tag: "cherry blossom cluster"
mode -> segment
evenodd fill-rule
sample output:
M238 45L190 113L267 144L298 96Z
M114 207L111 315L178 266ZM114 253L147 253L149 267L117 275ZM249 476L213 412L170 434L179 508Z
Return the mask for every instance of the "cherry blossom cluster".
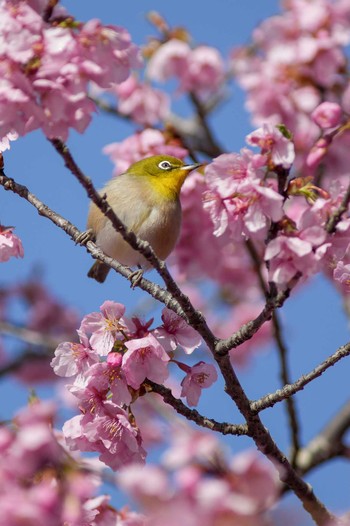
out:
M326 228L328 220L338 209L346 191L345 180L336 182L326 190L315 185L311 177L289 177L295 157L295 144L285 127L265 123L262 127L249 134L246 139L249 146L259 148L259 153L245 147L240 153L222 154L206 166L204 173L197 172L191 175L185 183L182 193L183 226L180 240L170 260L174 264L179 279L208 277L225 288L232 296L233 304L238 301L246 305L256 302L261 293L246 245L247 239L254 243L257 253L268 269L268 279L283 289L297 275L306 278L322 271L335 280L339 288L345 292L349 284L350 244L350 223L347 216L337 223L334 233L328 234ZM183 157L187 151L179 151L179 147L165 143L164 134L157 130L147 129L119 143L107 146L105 150L117 164L116 173L120 173L130 163L156 153L167 153ZM327 109L321 107L316 113L316 119L332 119ZM278 186L281 176L285 187L282 192ZM272 228L275 233L271 238Z
M146 74L150 79L160 82L164 82L171 78L176 78L179 83L179 92L191 92L201 96L207 96L216 92L224 82L225 74L224 62L218 50L208 46L203 45L191 48L189 44L183 40L173 38L158 47L151 57L147 65Z
M11 132L21 135L38 128L42 129L48 138L60 137L63 141L67 139L70 127L83 133L91 119L91 115L95 110L95 106L88 95L88 86L91 81L103 89L110 88L112 84L123 82L129 76L131 68L140 66L140 59L138 49L131 41L129 33L123 28L114 26L103 26L99 20L91 20L85 24L75 21L61 7L55 8L49 22L43 20L43 10L47 2L27 2L23 0L3 0L0 4L1 31L0 42L0 138L5 137Z
M260 125L264 122L275 124L283 122L293 134L296 148L296 167L302 171L304 176L314 174L322 161L324 184L326 188L335 177L346 179L348 173L347 152L349 144L349 133L337 133L334 138L331 130L347 122L350 108L350 88L347 72L347 62L345 46L350 43L350 7L348 2L343 0L311 2L307 0L287 0L282 13L266 20L254 31L251 45L234 50L232 54L232 70L237 80L247 93L246 106L251 113L255 124Z
M207 276L224 285L226 290L230 291L232 282L232 299L239 298L240 302L256 301L257 285L255 272L247 254L246 240L253 243L257 253L268 269L268 279L283 289L297 275L304 279L321 271L334 278L341 291L349 284L348 266L350 261L350 219L346 216L337 222L333 232L327 233L328 220L338 211L347 190L344 180L335 182L326 190L315 185L312 178L302 177L288 178L294 156L293 143L277 127L267 124L247 136L247 143L260 147L260 153L254 153L245 147L240 153L222 154L206 167L204 176L195 175L186 182L183 192L183 207L184 217L182 237L172 258L181 276ZM278 187L281 176L286 188L281 191ZM212 253L206 249L209 245L216 248ZM211 221L204 216L208 213ZM242 262L247 260L247 267Z
M142 444L142 437L132 412L132 403L147 391L147 381L163 384L169 378L169 363L173 363L186 373L181 382L181 397L185 398L190 405L197 405L202 389L210 387L217 380L217 373L215 367L202 361L190 366L173 357L178 348L190 355L201 343L201 337L178 316L168 309L164 309L162 315L162 324L154 330L150 328L153 320L145 322L135 317L129 320L125 315L125 307L121 304L105 300L99 311L84 316L78 331L79 343L65 342L58 346L51 364L56 374L63 377L73 377L73 382L69 387L70 392L77 398L81 413L65 423L63 430L68 446L74 450L99 452L99 459L115 470L130 462L143 462L146 454Z
M157 466L149 464L141 469L139 465L125 466L117 475L117 482L136 502L147 518L147 524L154 526L175 526L186 516L186 524L193 526L213 526L217 524L252 524L262 526L270 524L267 512L275 503L278 492L278 479L276 470L253 451L245 451L230 458L213 436L178 424L172 428L170 448L166 450L162 465Z
M60 526L64 523L68 526L102 526L108 524L128 524L126 519L141 517L126 510L118 512L109 505L109 497L105 495L97 496L97 490L101 482L101 468L88 460L83 461L76 457L72 457L65 448L59 434L55 432L53 425L56 415L56 407L50 402L41 402L34 400L15 416L11 425L0 425L0 502L2 522L9 526L24 524L29 526L44 525Z
M29 526L40 525L94 526L117 525L122 526L175 525L184 515L188 524L210 526L217 524L218 519L265 525L269 524L268 513L278 497L279 484L276 470L256 453L249 450L230 457L215 436L193 428L173 417L169 420L167 448L160 466L133 464L122 467L116 478L116 484L136 502L141 512L137 513L127 508L117 510L111 506L107 495L97 495L103 479L103 467L97 459L83 459L67 450L62 435L55 430L56 408L52 402L42 402L33 397L28 406L18 412L10 425L0 424L0 501L3 522L10 526L16 526L23 522Z
M131 75L127 80L120 84L115 86L112 92L118 97L118 110L121 114L129 117L136 123L143 126L152 126L165 120L168 116L170 105L170 98L165 92L155 89L148 83L144 83L137 79L135 75Z

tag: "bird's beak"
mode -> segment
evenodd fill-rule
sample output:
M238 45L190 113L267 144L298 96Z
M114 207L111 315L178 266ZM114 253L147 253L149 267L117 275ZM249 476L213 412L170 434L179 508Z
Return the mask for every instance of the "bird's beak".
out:
M195 164L184 165L182 168L182 169L188 171L186 172L190 172L202 166L202 163L193 163Z

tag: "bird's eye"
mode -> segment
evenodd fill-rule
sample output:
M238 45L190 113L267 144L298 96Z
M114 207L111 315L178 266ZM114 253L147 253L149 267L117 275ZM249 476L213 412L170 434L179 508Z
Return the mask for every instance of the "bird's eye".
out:
M162 169L163 170L170 170L172 167L171 163L169 161L163 160L165 161L161 161L158 165L158 167Z

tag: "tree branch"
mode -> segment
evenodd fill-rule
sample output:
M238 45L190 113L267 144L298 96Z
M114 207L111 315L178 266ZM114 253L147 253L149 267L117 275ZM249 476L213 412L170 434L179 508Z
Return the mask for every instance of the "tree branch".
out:
M4 377L21 369L22 366L30 361L33 362L37 361L39 362L43 360L48 360L52 356L51 349L47 352L38 352L30 350L25 351L17 357L12 360L5 363L1 365L0 370L0 378Z
M70 335L65 336L63 334L59 339L55 338L48 334L43 334L40 332L32 330L27 328L14 325L4 321L0 321L0 334L9 335L21 340L32 345L40 346L45 347L56 348L63 339L68 339L72 336Z
M251 403L251 409L256 414L270 407L272 407L277 403L282 401L302 390L308 384L315 379L321 376L329 367L333 366L342 359L350 355L350 342L341 347L324 361L309 373L300 377L297 381L292 384L285 385L282 389L280 389L273 393L268 394L257 400Z
M77 227L47 206L24 186L7 177L0 168L0 184L6 191L11 191L26 200L37 209L38 213L52 222L61 229L76 243L77 243L82 233ZM186 315L178 303L169 292L165 290L158 285L143 278L138 283L139 287L147 292L153 297L161 302L180 316L187 320ZM107 264L122 276L129 280L132 275L132 271L104 253L96 244L91 241L87 241L84 246L94 259L97 259Z
M225 390L236 404L239 410L246 420L248 427L248 434L253 440L258 448L274 465L278 471L281 482L285 483L295 494L298 497L306 511L311 515L316 524L320 526L332 521L336 523L336 519L316 496L313 491L312 487L303 480L296 471L274 441L266 427L264 426L257 413L254 413L251 408L251 404L244 391L231 365L229 356L226 354L213 354L219 366L225 381Z
M200 107L201 115L196 115L186 118L173 113L168 114L166 119L163 124L165 128L173 128L182 141L184 146L191 151L192 158L196 159L195 151L201 152L209 157L215 157L224 152L216 143L208 126L206 116L209 111L212 111L213 107L218 104L217 98L214 100L204 107L201 103ZM117 107L99 98L91 97L97 107L106 113L130 122L134 121L128 116L120 113ZM205 128L202 126L205 122Z
M206 153L213 157L217 157L223 153L223 149L219 145L213 135L212 131L209 126L207 119L207 112L205 107L195 93L189 93L190 99L196 111L199 120L200 126L198 126L204 133L206 138L205 143L207 146L206 150L208 150Z
M280 479L291 488L318 525L322 525L334 519L332 515L314 494L312 488L301 479L276 444L256 413L252 410L251 405L231 365L228 354L229 349L240 344L250 338L266 320L270 318L273 310L281 306L290 293L290 289L300 276L296 275L290 287L270 298L262 312L256 319L242 327L242 329L226 340L217 340L208 328L202 315L194 309L188 299L178 289L172 280L167 283L167 291L143 278L140 281L139 286L161 301L191 324L202 335L219 366L225 380L225 390L236 404L247 423L248 429L247 435L252 437L258 449L272 461L279 471ZM67 233L73 240L77 241L81 233L75 226L53 211L32 194L23 186L16 183L0 171L0 184L7 190L13 191L35 206L40 214L48 218ZM127 278L130 278L131 271L107 256L91 241L87 241L85 245L94 258L105 262ZM113 212L104 199L99 196L89 180L86 180L87 189L93 189L93 194L98 196L97 200L102 199L101 207L105 207L106 211ZM66 158L67 150L61 142L57 147L63 146L62 156ZM152 252L146 243L145 248L152 260ZM134 236L135 246L142 242ZM118 227L126 228L119 222ZM112 219L118 221L114 213Z
M197 425L220 433L224 435L230 434L231 435L247 435L248 431L248 427L243 424L238 424L220 423L213 419L208 418L202 415L196 410L188 407L180 400L173 396L171 390L163 386L147 380L146 382L150 387L152 391L158 393L163 398L164 402L174 408L177 413L196 423Z
M287 354L288 354L286 345L282 335L280 320L277 312L275 311L272 317L273 331L278 350L278 355L280 359L280 376L282 385L286 385L290 383L290 373L288 365ZM299 433L300 425L294 400L292 397L288 397L285 401L287 406L287 412L292 444L290 455L291 463L295 468L297 456L301 446L300 442Z
M349 449L343 442L343 438L350 426L350 402L347 402L343 407L323 429L320 433L313 438L304 448L300 450L297 461L297 466L299 471L304 474L328 460L335 457L348 455Z
M326 231L330 234L334 233L337 225L341 219L343 214L347 211L349 205L350 199L350 185L349 185L344 195L340 205L336 211L331 215L327 222L326 227Z
M287 348L282 335L281 325L278 314L275 310L272 315L273 335L277 346L279 359L280 359L280 373L282 385L290 384L290 377L287 359ZM291 439L292 445L290 457L291 457L291 463L295 468L296 462L296 457L300 449L299 430L299 425L297 413L293 397L286 398L287 412L291 434ZM246 243L247 249L251 257L256 275L257 275L260 287L266 299L268 300L268 288L263 276L261 268L261 261L258 253L252 241L249 239Z
M211 346L215 343L217 339L210 330L202 314L194 308L189 299L180 289L170 274L164 261L162 261L157 257L149 243L140 239L122 223L104 197L100 195L94 187L90 179L86 177L76 163L66 145L58 139L50 140L56 150L64 160L66 166L77 179L85 189L89 197L94 203L111 222L114 228L130 245L134 249L140 252L151 264L163 279L168 292L174 301L181 307L182 311L178 308L175 312L185 319L191 326L199 332L207 344Z
M54 9L58 3L58 0L48 0L48 2L43 12L42 19L43 17L44 22L49 22L54 10Z
M255 334L265 322L271 319L273 313L276 309L281 307L289 296L291 291L299 280L301 276L298 272L291 281L285 290L278 292L273 296L268 298L264 307L260 314L253 320L245 324L237 331L227 339L219 340L216 345L216 355L221 356L227 354L232 349L238 346L244 342L252 338Z

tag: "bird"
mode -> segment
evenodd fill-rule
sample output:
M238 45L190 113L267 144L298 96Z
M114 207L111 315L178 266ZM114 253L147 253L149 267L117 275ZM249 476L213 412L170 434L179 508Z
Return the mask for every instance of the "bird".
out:
M165 260L173 250L180 234L182 214L180 199L181 188L188 174L203 165L199 163L187 164L180 159L169 155L155 155L135 162L121 175L113 177L99 193L105 195L108 203L118 217L130 231L134 232L140 239L148 241L159 259ZM91 202L87 224L87 230L95 240L96 244L108 255L127 267L137 267L142 275L143 271L151 267L150 263L137 251L132 248L114 228L112 224L95 204ZM89 270L88 277L92 278L101 283L105 281L110 269L108 265L100 261L96 261Z

